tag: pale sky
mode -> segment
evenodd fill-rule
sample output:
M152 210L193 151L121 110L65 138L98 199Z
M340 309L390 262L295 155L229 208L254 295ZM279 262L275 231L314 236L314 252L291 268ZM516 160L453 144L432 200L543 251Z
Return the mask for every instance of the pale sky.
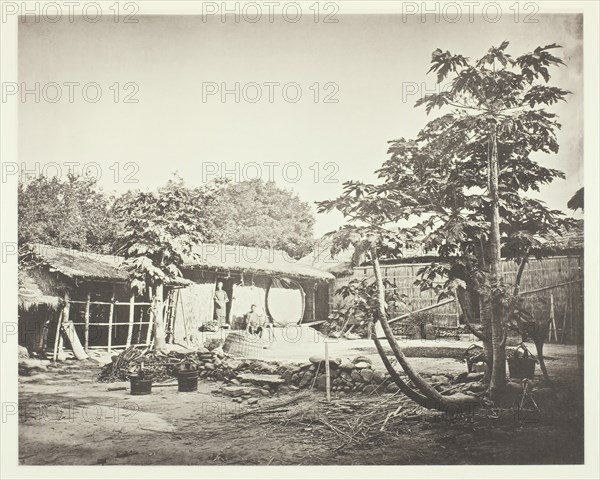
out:
M386 159L387 140L414 136L427 120L424 108L412 108L424 88L434 88L434 76L426 75L432 51L437 48L478 58L491 46L510 40L509 54L517 55L549 43L563 44L561 54L568 66L552 70L553 84L573 92L568 103L555 107L563 127L559 134L560 154L541 158L543 164L565 171L567 178L542 191L539 196L553 207L566 211L566 202L583 183L583 115L582 34L577 16L537 16L538 23L515 23L507 14L497 23L463 21L459 23L404 21L397 15L345 15L335 24L314 23L309 16L294 24L281 21L250 23L210 21L204 24L199 17L140 17L138 24L70 22L21 24L19 31L19 82L31 90L36 83L58 82L64 96L55 104L46 100L56 95L50 86L38 103L31 94L19 106L19 156L29 169L55 162L66 172L69 162L101 166L100 186L107 192L122 192L130 188L157 188L176 171L193 187L226 164L231 172L238 161L240 176L255 177L258 169L241 169L246 162L256 162L266 180L271 172L277 185L294 190L304 201L312 202L337 196L345 180L374 181L373 171ZM212 82L232 88L254 82L261 86L262 98L254 103L228 95L222 103L220 95L202 96ZM74 86L74 102L69 103L67 82L98 83L103 93L97 104L84 100L80 86ZM316 237L343 224L340 215L317 215ZM295 81L303 90L297 104L284 100L282 86ZM132 92L122 86L130 81L138 85L137 103L123 103L123 95ZM329 82L336 85L335 103L323 103L323 96L333 92ZM112 85L119 81L121 97L115 104ZM277 82L271 104L267 82ZM319 82L320 101L314 102L315 82ZM245 92L250 100L256 95L256 89L249 86ZM123 182L129 172L138 183ZM119 179L115 179L115 162L119 163ZM337 183L323 181L328 173ZM295 96L294 87L289 87L288 98ZM128 161L139 166L134 172Z

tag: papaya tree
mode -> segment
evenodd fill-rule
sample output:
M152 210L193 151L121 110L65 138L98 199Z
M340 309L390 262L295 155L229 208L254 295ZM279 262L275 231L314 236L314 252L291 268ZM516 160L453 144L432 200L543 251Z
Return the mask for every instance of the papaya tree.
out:
M164 285L176 281L182 276L181 268L186 258L193 258L194 254L193 249L194 245L205 240L207 232L210 228L210 214L205 207L209 202L211 193L205 189L189 189L180 178L175 178L154 192L130 191L120 197L114 206L114 215L120 220L120 228L117 235L120 253L126 257L121 267L129 273L131 288L141 294L150 288L154 334L154 349L162 352L166 350L165 327L163 315Z
M507 53L508 42L492 47L481 59L473 60L438 49L433 52L430 71L436 74L436 81L448 85L444 90L421 98L415 106L425 106L428 114L438 108L448 110L427 123L414 139L401 138L390 142L389 157L377 172L379 183L345 182L342 195L334 200L319 202L319 212L340 211L349 222L334 234L333 252L351 247L369 255L379 289L379 321L396 358L415 386L428 405L438 405L445 402L408 364L387 323L379 261L381 257L398 258L409 248L420 247L424 252L436 254L439 260L420 270L415 281L423 290L432 289L441 297L457 295L467 328L484 343L490 395L494 399L506 384L506 340L510 322L518 308L519 286L528 257L541 254L541 238L560 232L569 222L563 215L530 195L543 185L565 176L562 172L542 166L532 157L559 152L555 132L561 126L548 107L565 98L569 92L548 84L550 67L563 65L562 60L551 53L558 45L552 44L514 58ZM519 265L516 279L509 284L504 281L501 270L501 256L513 259Z

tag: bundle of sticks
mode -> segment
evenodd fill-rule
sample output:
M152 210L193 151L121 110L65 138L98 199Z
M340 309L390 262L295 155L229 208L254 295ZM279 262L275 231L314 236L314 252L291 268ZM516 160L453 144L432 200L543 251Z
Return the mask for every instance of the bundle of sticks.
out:
M134 346L130 346L114 358L112 362L104 367L101 372L99 378L100 382L110 382L127 380L131 374L143 368L145 375L152 378L156 381L162 381L170 378L176 375L177 368L183 363L195 363L196 352L185 354L174 352L165 355L152 352L148 352L147 348L139 349Z

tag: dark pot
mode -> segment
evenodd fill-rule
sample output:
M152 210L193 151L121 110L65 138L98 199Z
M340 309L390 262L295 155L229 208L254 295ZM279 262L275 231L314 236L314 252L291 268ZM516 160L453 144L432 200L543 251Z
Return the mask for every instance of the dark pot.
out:
M152 385L152 379L142 377L132 376L130 379L130 391L131 395L147 395L151 393Z
M195 369L181 369L178 373L178 392L190 392L197 391L198 385L198 371Z
M511 358L507 359L508 364L509 368L509 372L510 378L519 379L525 379L523 378L533 379L534 377L535 368L536 360L530 357L525 357L523 358Z

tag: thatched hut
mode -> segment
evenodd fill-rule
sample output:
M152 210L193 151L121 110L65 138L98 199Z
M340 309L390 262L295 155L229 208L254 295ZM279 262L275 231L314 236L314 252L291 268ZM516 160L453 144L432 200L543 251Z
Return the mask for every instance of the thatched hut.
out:
M104 255L39 244L28 246L28 267L20 270L23 281L23 293L20 297L20 316L21 344L33 350L60 350L61 335L56 335L59 324L68 324L69 341L81 342L84 351L94 348L120 348L132 345L150 345L153 339L150 291L143 297L136 296L130 289L127 274L120 267L125 258L117 256ZM277 250L223 245L201 244L188 259L182 271L184 278L165 287L164 312L167 343L189 343L203 326L213 321L215 285L221 281L230 301L227 308L227 318L233 328L243 328L245 315L254 303L276 325L307 323L327 317L328 284L335 279L330 273L305 265ZM325 301L318 302L318 295L325 292ZM41 336L45 340L32 342L31 338Z
M282 326L291 324L310 323L327 317L327 308L329 285L335 279L332 274L302 263L290 257L284 252L272 249L206 243L198 246L194 251L194 256L188 259L183 269L184 278L191 280L194 284L179 291L179 300L174 335L176 340L186 339L214 319L214 295L216 284L221 281L230 301L227 306L227 320L233 329L241 329L245 327L244 318L252 305L256 305L259 311L264 313L273 324ZM325 293L325 302L319 301L319 295Z
M70 343L80 343L84 351L94 348L118 348L133 345L149 345L152 340L152 322L150 307L151 303L150 292L140 297L130 290L127 273L120 268L124 257L105 255L40 244L27 245L19 275L20 282L19 299L19 343L34 351L54 351L55 356L61 345L64 335L57 335L61 324L69 326L67 331L63 330ZM190 284L183 279L165 287L165 312L169 314L173 290ZM173 322L173 316L167 315L166 321Z
M35 275L35 270L30 268L23 268L19 270L18 279L18 300L19 322L19 344L26 347L28 351L39 352L44 349L45 329L52 319L58 317L62 302L61 297L43 293L43 287L39 286L43 280Z

